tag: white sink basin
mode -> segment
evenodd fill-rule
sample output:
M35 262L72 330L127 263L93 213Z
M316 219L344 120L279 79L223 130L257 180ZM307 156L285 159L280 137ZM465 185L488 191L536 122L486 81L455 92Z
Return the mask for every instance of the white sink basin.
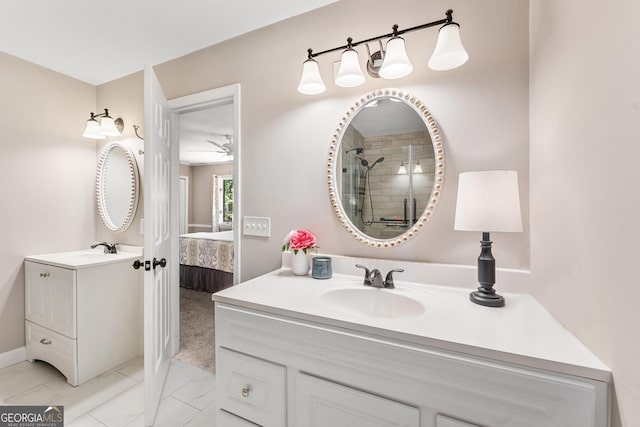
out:
M326 304L341 310L366 316L384 318L403 318L416 317L424 314L425 310L424 305L412 297L403 295L395 291L364 286L360 288L347 288L330 290L322 294L321 301Z

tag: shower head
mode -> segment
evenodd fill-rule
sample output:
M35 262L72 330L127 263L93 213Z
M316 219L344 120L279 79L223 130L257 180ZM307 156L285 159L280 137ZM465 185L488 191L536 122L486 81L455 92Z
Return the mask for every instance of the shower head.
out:
M367 167L369 167L369 164L367 160L359 156L356 156L360 161L362 165L362 166Z
M375 165L384 161L384 157L379 157L373 164L371 167L373 168Z

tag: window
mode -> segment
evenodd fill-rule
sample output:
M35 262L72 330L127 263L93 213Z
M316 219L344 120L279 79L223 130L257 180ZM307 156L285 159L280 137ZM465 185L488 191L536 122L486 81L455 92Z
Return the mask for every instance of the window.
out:
M216 188L217 192L215 199L216 214L217 220L220 224L231 224L233 219L233 180L232 176L217 176Z
M222 187L223 191L222 200L223 205L222 208L222 221L226 223L231 223L233 218L233 178L224 178L222 181Z

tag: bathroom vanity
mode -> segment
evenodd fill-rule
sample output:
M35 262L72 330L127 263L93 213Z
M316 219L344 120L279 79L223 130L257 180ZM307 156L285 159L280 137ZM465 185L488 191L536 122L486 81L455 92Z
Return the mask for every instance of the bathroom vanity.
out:
M507 306L499 309L480 306L468 301L469 289L401 281L401 275L396 276L396 289L379 289L362 286L362 276L353 271L323 280L295 276L283 268L213 295L216 313L216 358L218 426L323 426L508 427L605 427L609 425L609 401L610 371L531 297L523 294L507 294ZM418 264L394 262L393 267L405 268L408 277L420 276L410 272ZM373 260L354 260L375 267Z
M100 249L59 253L25 257L25 325L27 361L41 360L50 363L65 375L69 384L76 386L139 355L141 348L141 312L139 272L131 267L132 262L141 257L141 251L106 254Z

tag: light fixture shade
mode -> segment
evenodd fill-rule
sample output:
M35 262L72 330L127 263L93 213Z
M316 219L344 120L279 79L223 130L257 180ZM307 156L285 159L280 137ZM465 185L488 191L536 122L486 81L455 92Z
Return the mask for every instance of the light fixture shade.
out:
M360 66L358 58L358 52L352 48L348 48L342 53L340 67L335 79L335 84L341 87L353 87L361 85L365 82L365 77Z
M413 67L406 53L404 39L396 36L391 38L387 43L385 56L381 67L379 71L379 76L385 79L396 79L404 77L411 73L413 71Z
M469 56L461 42L459 30L459 25L456 23L450 23L440 28L436 47L428 63L429 68L439 71L449 70L461 66L468 60Z
M454 230L467 231L500 232L522 232L522 226L517 171L509 170L494 170L490 171L474 171L460 173L459 178Z
M407 170L403 162L401 162L401 164L398 170L397 174L407 174Z
M100 133L100 125L98 121L94 119L89 119L87 122L86 127L84 131L82 136L93 139L103 139L106 137Z
M308 95L313 95L322 93L327 89L320 74L318 63L313 59L307 59L303 64L303 72L297 89L300 93Z
M115 124L114 119L108 116L106 116L101 118L99 129L99 133L105 136L119 136L120 133Z
M413 171L415 173L423 173L423 170L419 161L418 161Z

